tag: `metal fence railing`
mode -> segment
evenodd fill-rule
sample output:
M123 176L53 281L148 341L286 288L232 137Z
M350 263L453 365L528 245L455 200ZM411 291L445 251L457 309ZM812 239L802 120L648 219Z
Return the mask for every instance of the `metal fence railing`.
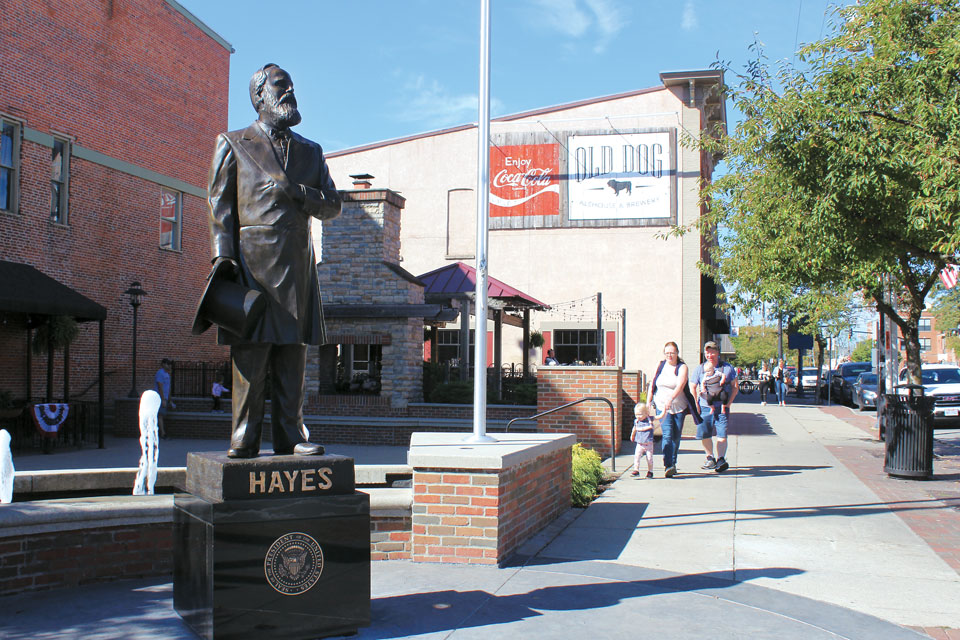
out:
M218 375L222 377L223 385L230 387L231 371L231 365L229 360L220 363L177 361L173 362L171 372L171 388L173 397L205 397L211 395L212 386Z
M11 449L20 451L34 449L49 451L58 448L70 447L97 446L100 440L100 410L98 402L82 401L70 401L66 419L59 425L55 434L49 435L41 432L31 416L32 405L25 406L15 416L12 412L5 412L0 418L0 428L7 429L11 436Z

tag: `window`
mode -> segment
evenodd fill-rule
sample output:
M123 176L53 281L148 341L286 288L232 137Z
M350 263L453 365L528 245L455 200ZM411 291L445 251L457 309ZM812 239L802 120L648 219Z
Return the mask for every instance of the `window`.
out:
M438 331L438 362L453 361L455 365L459 365L460 329L442 329ZM475 330L470 328L470 343L469 347L471 355L473 351L475 339Z
M920 348L921 353L923 352L927 352L931 350L931 338L919 338Z
M51 204L50 213L52 221L63 224L68 224L68 186L69 164L69 142L55 138L51 154Z
M930 332L932 329L932 322L931 318L919 318L918 331L921 332Z
M18 201L19 139L19 124L0 118L0 210L12 212L17 212Z
M476 246L476 210L477 206L475 191L471 189L454 189L448 191L447 216L447 258L474 258Z
M337 393L379 395L381 387L382 345L376 344L341 344L339 347Z
M581 362L586 363L595 363L597 359L597 330L553 330L554 342L553 348L557 359L563 364L569 364Z
M160 248L180 251L180 236L182 201L182 196L180 192L162 188L160 206Z

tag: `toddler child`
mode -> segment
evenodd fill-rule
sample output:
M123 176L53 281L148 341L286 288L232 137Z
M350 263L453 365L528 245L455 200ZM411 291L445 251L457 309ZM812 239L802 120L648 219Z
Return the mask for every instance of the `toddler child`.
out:
M653 433L654 425L647 406L639 403L635 408L635 421L629 438L636 443L634 469L631 473L632 476L639 476L640 462L642 456L646 457L648 471L645 478L653 478L653 462L654 444Z

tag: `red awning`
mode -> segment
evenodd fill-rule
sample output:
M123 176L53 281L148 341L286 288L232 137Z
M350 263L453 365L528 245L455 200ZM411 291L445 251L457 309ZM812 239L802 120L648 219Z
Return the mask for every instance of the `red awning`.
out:
M468 265L461 262L457 262L418 276L425 285L424 296L433 296L460 297L475 291L476 285L476 270ZM488 297L502 301L518 309L532 309L545 310L551 308L547 305L529 295L488 275L487 279L488 287Z

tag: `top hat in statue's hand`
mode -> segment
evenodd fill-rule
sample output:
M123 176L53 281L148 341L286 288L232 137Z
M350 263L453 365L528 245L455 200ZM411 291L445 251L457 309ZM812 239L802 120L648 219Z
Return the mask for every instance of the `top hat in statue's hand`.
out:
M240 273L238 264L231 258L218 257L211 270L198 306L192 330L195 335L203 334L213 323L227 331L243 338L249 338L266 306L266 300L262 293L251 289L239 283Z

